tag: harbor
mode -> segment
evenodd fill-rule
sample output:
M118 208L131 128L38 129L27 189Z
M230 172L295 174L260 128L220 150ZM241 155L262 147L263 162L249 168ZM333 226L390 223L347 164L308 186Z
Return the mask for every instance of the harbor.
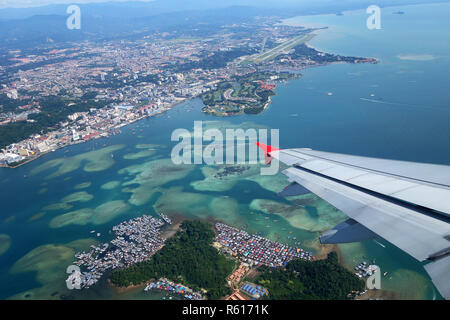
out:
M172 219L171 219L166 215L163 213L158 213L158 214L162 220L166 223L170 225L171 223L172 225Z

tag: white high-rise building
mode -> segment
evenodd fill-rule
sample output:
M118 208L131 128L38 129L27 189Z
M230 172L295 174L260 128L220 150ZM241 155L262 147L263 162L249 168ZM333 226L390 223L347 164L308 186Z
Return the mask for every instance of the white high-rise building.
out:
M78 134L75 130L76 129L72 129L73 139L73 141L78 141L80 138Z

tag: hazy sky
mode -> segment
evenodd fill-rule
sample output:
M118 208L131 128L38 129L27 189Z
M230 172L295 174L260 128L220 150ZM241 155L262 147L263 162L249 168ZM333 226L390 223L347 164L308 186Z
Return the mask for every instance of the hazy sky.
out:
M25 7L40 6L52 4L71 4L82 3L105 2L125 2L130 0L0 0L0 8L13 7L18 7L16 8ZM133 0L136 1L141 1L148 2L154 0Z
M133 1L150 2L156 0L0 0L0 8L11 8L15 7L17 8L42 6L52 4L65 4L109 2L124 2ZM371 2L367 0L240 0L230 0L230 3L235 4L247 4L251 3L258 4L269 4L273 5L282 3L286 5L301 4L303 5L312 4L316 5L320 3L322 5L334 5L338 3L342 4L345 3L346 5ZM434 1L432 0L373 0L374 4L385 5L394 5L400 3L415 3L420 2L424 3ZM208 0L213 3L222 4L227 2L227 0ZM449 2L450 0L436 0L439 2ZM207 0L202 0L202 2L207 2ZM158 0L161 1L165 0ZM191 0L184 0L187 1Z

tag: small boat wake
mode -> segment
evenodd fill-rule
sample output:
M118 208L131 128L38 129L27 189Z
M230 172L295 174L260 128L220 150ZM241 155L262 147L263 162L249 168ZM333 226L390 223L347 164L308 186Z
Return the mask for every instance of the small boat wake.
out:
M382 247L385 248L386 248L386 246L375 240L373 241Z
M394 105L406 107L421 108L428 109L432 109L446 111L450 111L450 109L449 108L434 106L417 105L411 104L402 103L385 101L383 100L374 99L364 98L360 98L360 100L367 102L383 104L388 105Z

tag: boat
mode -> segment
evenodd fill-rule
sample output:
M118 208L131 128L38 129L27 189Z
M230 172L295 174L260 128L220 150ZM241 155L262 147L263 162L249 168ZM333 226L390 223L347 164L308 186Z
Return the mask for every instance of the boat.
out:
M165 222L168 224L172 224L172 220L166 215L163 213L157 213L163 220Z

